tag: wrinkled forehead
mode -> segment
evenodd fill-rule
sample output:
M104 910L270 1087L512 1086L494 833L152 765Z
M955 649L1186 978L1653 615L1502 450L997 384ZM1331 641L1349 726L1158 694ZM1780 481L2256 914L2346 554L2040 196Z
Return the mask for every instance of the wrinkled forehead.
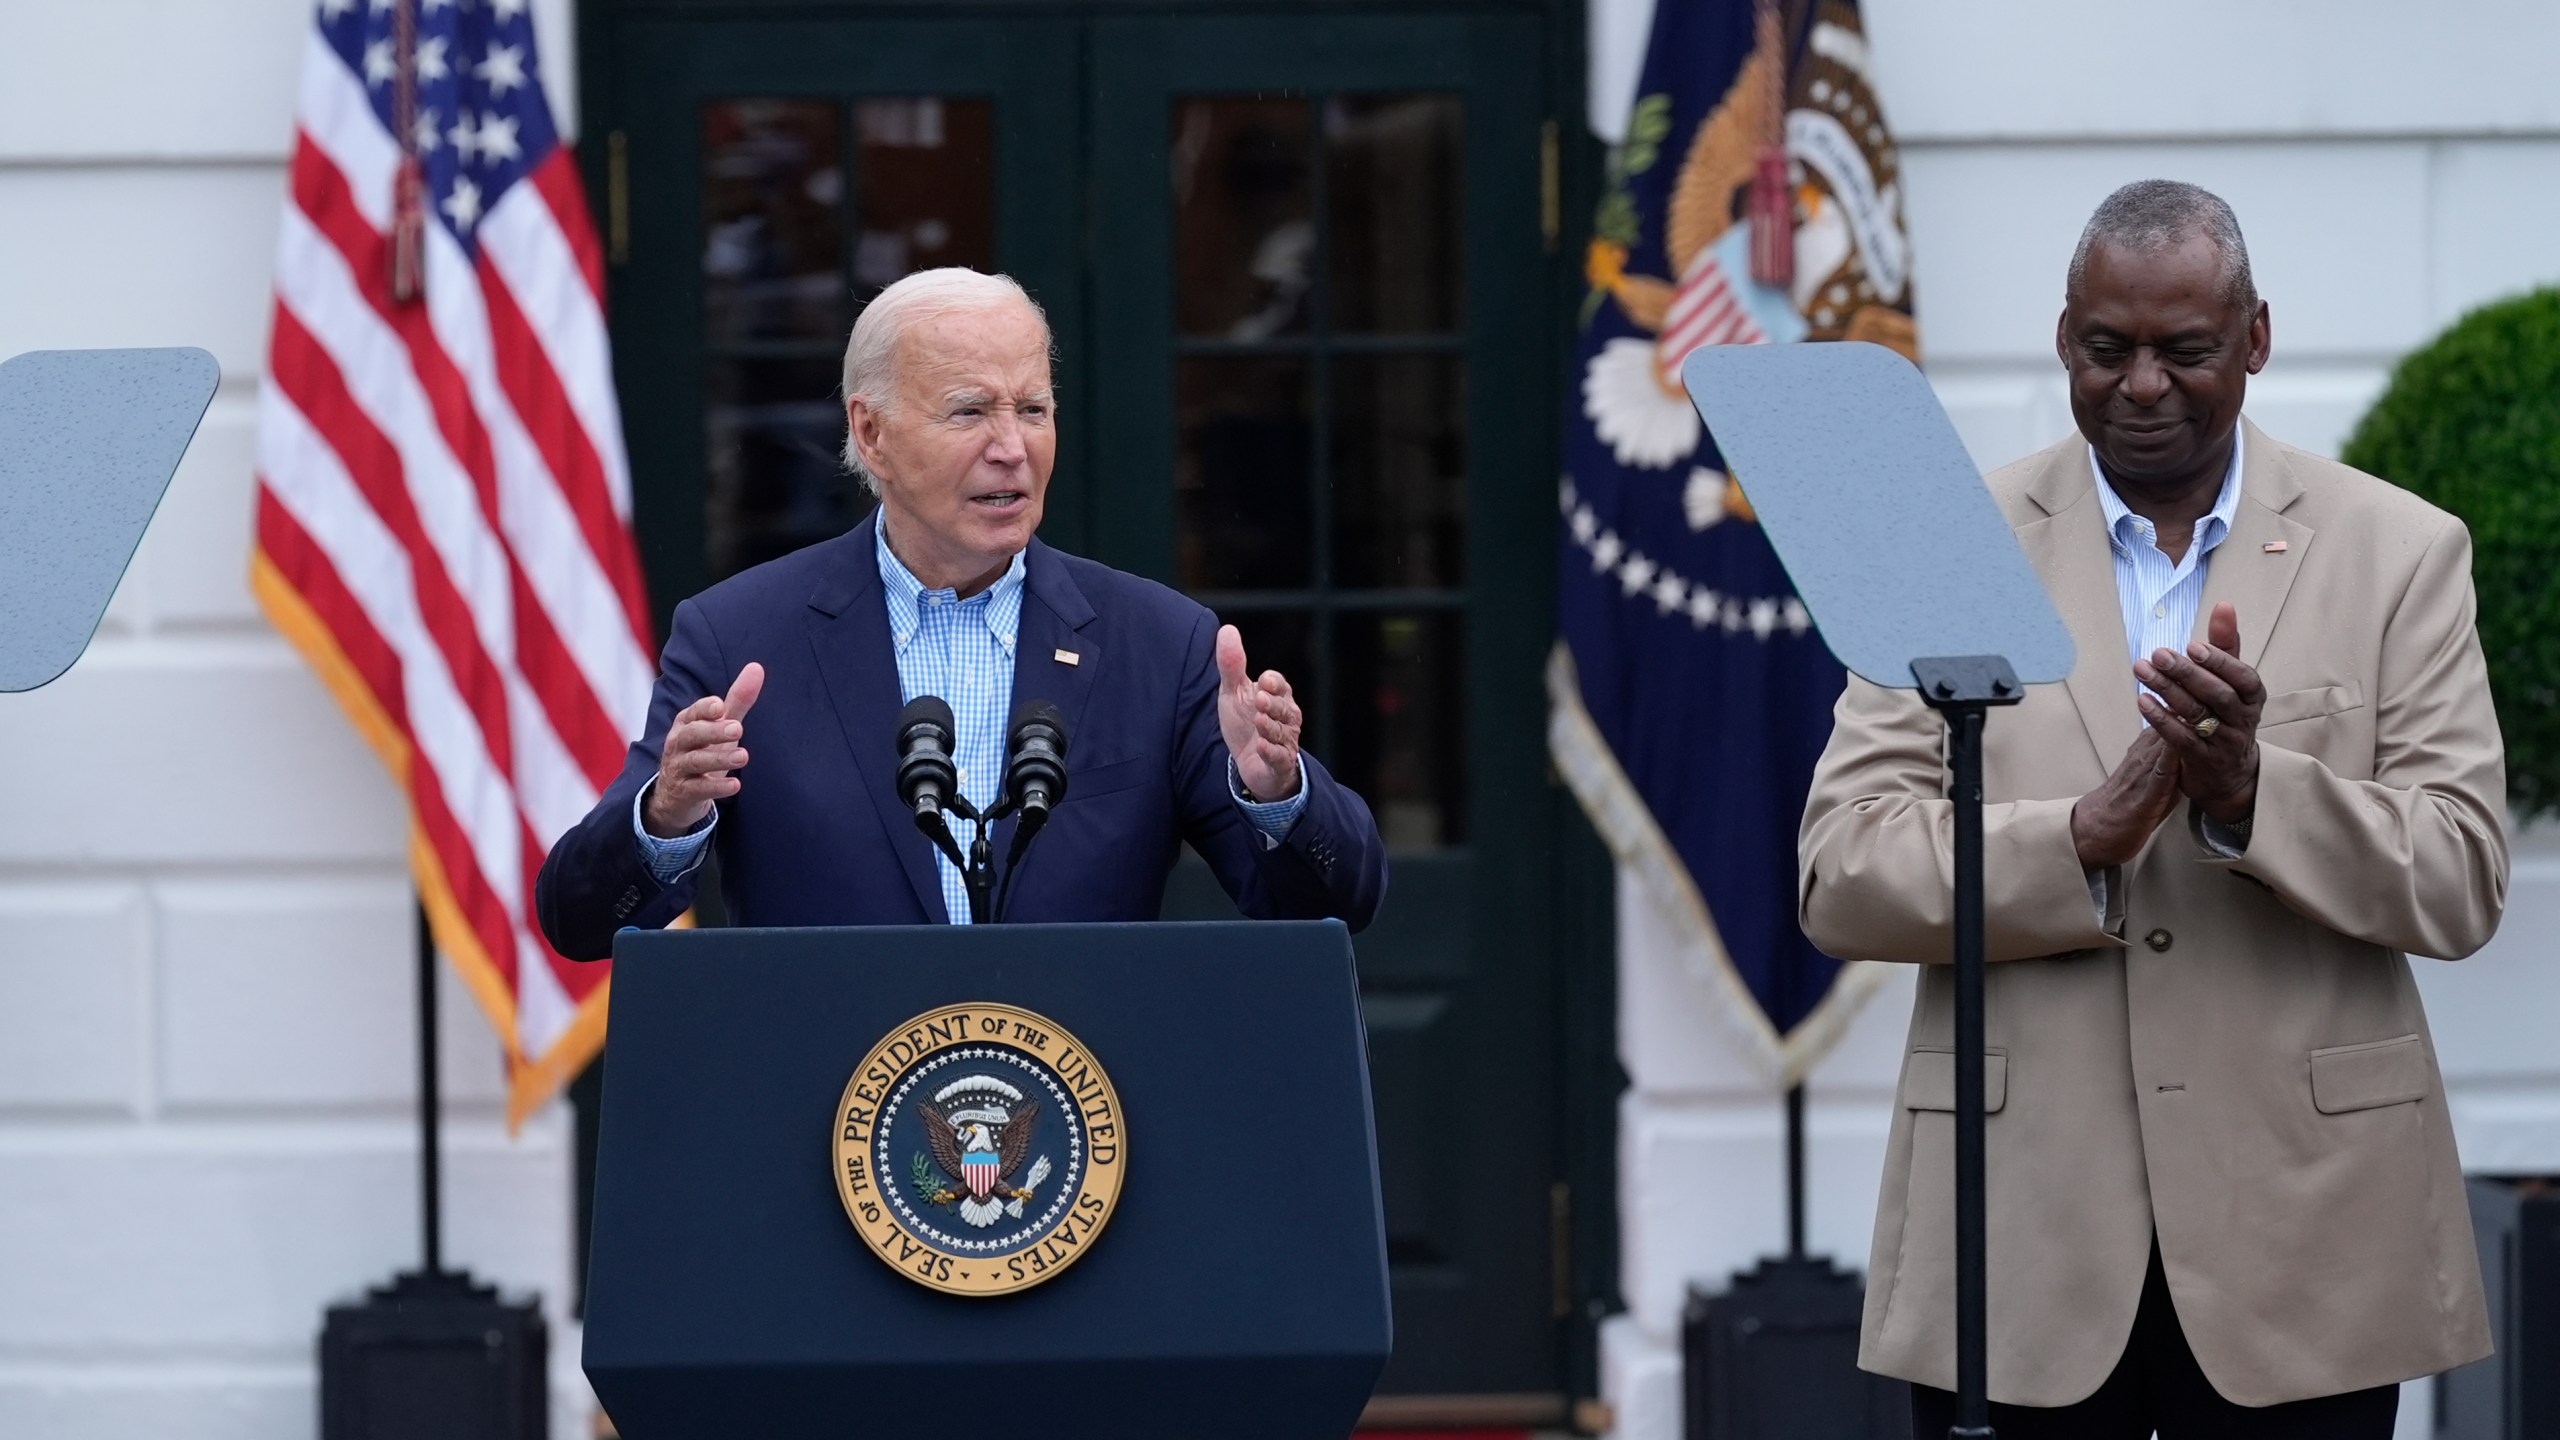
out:
M977 387L1012 396L1049 388L1051 336L1043 318L1025 303L1009 301L947 309L916 317L900 336L896 366L905 383L930 393Z
M2173 239L2144 244L2102 240L2091 248L2085 269L2066 295L2067 311L2075 325L2108 329L2130 334L2160 334L2193 331L2221 332L2247 322L2248 312L2231 293L2226 257L2210 237L2200 231Z

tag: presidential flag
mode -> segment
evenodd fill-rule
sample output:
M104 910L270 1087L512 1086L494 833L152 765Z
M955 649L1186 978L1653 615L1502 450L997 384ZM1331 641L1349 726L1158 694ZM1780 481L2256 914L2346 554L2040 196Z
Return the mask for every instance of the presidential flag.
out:
M436 939L506 1043L516 1121L582 1068L602 1044L607 967L567 963L546 945L532 913L534 879L549 843L593 806L642 723L653 677L651 626L630 526L630 489L603 319L601 255L571 157L544 99L528 0L320 0L304 41L295 141L277 259L273 339L260 399L253 587L274 624L299 648L408 795L411 866Z
M1678 926L1682 949L1719 995L1748 1044L1786 1084L1798 1081L1836 1037L1875 977L1814 950L1796 924L1796 825L1844 678L1752 515L1747 477L1731 474L1681 387L1679 363L1698 346L1854 339L1882 343L1918 359L1898 157L1875 93L1866 42L1854 0L1660 0L1628 133L1613 155L1586 267L1589 282L1560 503L1560 640L1550 664L1551 748L1562 772L1618 856Z

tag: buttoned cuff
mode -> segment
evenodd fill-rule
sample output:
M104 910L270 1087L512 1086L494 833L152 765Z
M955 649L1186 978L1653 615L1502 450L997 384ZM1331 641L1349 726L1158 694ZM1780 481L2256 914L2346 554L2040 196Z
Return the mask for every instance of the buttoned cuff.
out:
M1262 802L1252 800L1242 784L1240 772L1231 753L1227 769L1231 795L1263 842L1266 850L1276 848L1285 841L1306 810L1309 796L1303 757L1299 760L1297 789L1294 794L1282 801Z
M634 797L632 825L646 865L654 878L662 885L676 883L700 864L718 819L717 806L696 827L676 837L662 838L648 833L643 820L643 807L656 782L653 777Z

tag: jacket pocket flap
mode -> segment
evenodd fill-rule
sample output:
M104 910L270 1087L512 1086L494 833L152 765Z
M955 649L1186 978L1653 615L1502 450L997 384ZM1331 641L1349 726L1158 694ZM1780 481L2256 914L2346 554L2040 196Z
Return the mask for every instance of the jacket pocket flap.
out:
M2315 1050L2310 1053L2310 1080L2315 1108L2323 1113L2336 1114L2417 1100L2426 1096L2431 1088L2430 1064L2421 1037L2413 1034L2387 1040Z
M2286 723L2316 718L2361 707L2364 702L2360 683L2350 682L2345 684L2296 690L2273 695L2264 703L2259 723L2261 729Z
M1953 1111L1956 1107L1955 1087L1956 1073L1955 1055L1951 1049L1918 1048L1908 1053L1900 1087L1904 1107L1916 1110ZM1986 1048L1984 1073L1985 1113L1996 1113L2005 1106L2008 1072L2008 1056L2004 1049Z

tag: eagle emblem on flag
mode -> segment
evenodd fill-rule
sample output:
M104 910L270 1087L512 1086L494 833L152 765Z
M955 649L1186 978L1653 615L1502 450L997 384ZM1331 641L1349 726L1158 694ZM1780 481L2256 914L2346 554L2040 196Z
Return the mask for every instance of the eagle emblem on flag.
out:
M1642 209L1634 193L1676 140L1675 94L1665 89L1641 96L1631 117L1628 141L1617 153L1586 260L1587 314L1608 304L1638 333L1608 339L1590 358L1581 387L1585 414L1620 465L1668 470L1699 451L1703 429L1679 382L1679 364L1699 346L1845 339L1877 342L1918 360L1917 332L1911 316L1909 246L1903 222L1898 158L1871 87L1866 43L1853 9L1815 16L1809 30L1764 23L1748 56L1680 151L1655 236L1669 275L1644 273ZM1752 517L1741 493L1716 472L1691 485L1686 505L1693 526ZM1753 191L1764 167L1779 184L1767 195ZM1778 249L1775 267L1754 246Z
M1029 1152L1040 1105L1014 1086L993 1076L970 1076L941 1087L917 1112L940 1177L935 1178L920 1154L913 1161L920 1194L929 1191L928 1203L956 1206L963 1221L984 1229L1006 1214L1019 1219L1051 1168L1045 1155L1032 1164L1030 1175L1017 1187L1013 1182Z
M1856 0L1661 0L1624 138L1612 154L1584 265L1587 284L1558 499L1558 644L1549 661L1550 755L1623 867L1643 883L1683 964L1708 986L1741 1042L1783 1083L1795 1084L1839 1035L1879 972L1846 968L1808 943L1796 921L1796 826L1844 681L1744 493L1681 383L1681 363L1702 346L1867 340L1919 358L1900 154L1886 126Z

